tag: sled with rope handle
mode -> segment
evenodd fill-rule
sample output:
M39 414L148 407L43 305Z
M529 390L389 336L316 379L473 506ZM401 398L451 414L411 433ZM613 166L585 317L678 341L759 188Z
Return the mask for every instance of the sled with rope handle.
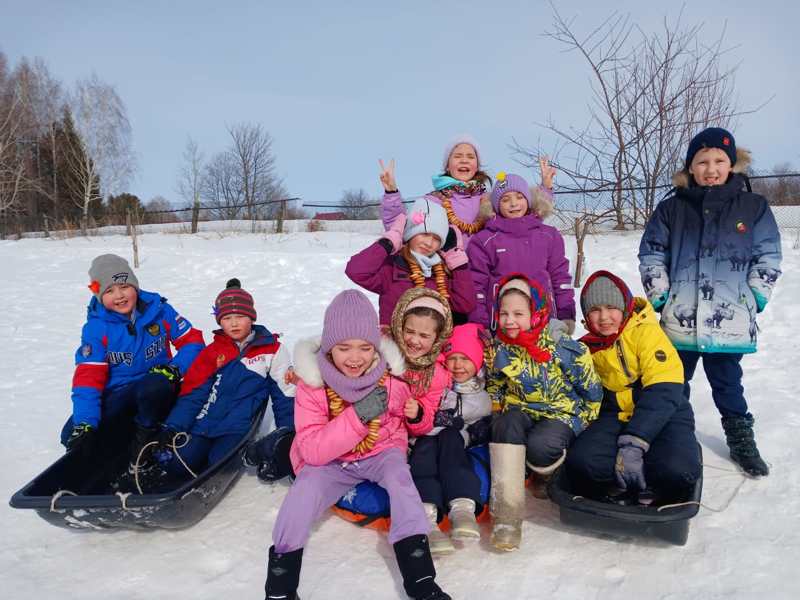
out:
M377 484L366 480L350 489L332 508L333 512L342 518L359 526L382 531L388 531L391 523L389 498L387 492ZM473 468L481 483L480 496L483 509L477 518L479 522L489 520L488 502L489 498L490 484L489 453L487 445L479 445L468 449ZM444 531L449 530L449 522L446 516L438 526Z
M168 489L157 493L131 494L114 493L111 484L114 478L127 468L129 435L102 436L102 427L98 432L103 455L86 458L73 451L67 452L12 496L9 504L14 508L35 510L39 516L54 525L70 529L150 529L154 528L181 529L195 524L208 514L240 476L243 469L242 457L249 442L257 433L266 408L266 404L254 415L250 428L234 448L214 464L209 465L190 479L176 482Z
M667 504L654 503L649 505L625 505L591 499L573 493L564 469L560 469L550 482L548 490L551 501L559 506L560 518L562 523L614 536L641 536L654 537L676 545L685 545L688 539L689 525L690 521L698 512L701 500L703 480L702 473L686 497ZM701 461L702 463L702 449L698 446Z

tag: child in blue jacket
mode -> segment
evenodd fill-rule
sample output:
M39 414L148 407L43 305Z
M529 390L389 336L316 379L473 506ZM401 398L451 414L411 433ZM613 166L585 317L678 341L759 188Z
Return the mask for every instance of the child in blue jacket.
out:
M263 326L255 323L257 315L252 296L242 288L238 279L231 279L215 301L215 317L221 329L214 332L215 340L204 349L187 373L177 403L165 420L159 456L165 452L179 455L165 464L171 476L186 476L186 467L198 472L207 464L214 464L235 447L251 427L253 418L270 397L277 427L294 430L294 385L285 383L284 378L290 363L289 353L280 342L277 335L271 333ZM188 434L188 442L181 436L181 432Z
M657 206L647 225L640 244L639 266L645 292L654 309L661 313L661 326L679 353L685 372L685 395L689 397L689 383L700 360L712 389L712 396L720 414L732 460L751 476L765 476L769 471L756 446L753 429L754 420L743 394L741 361L744 354L756 352L757 331L756 315L764 310L781 271L780 233L766 198L752 192L744 172L750 161L750 153L736 146L733 134L721 128L708 128L696 135L689 144L684 169L673 177L674 193Z
M204 346L202 333L183 317L159 294L141 290L136 277L126 260L112 253L94 258L89 270L90 288L94 295L89 304L80 344L75 356L76 365L72 385L73 413L62 429L61 442L69 449L89 458L98 447L98 430L104 440L114 440L114 432L123 429L133 421L136 427L131 450L131 463L135 461L142 447L157 434L157 423L168 413L175 400L181 377ZM177 352L173 357L171 345Z

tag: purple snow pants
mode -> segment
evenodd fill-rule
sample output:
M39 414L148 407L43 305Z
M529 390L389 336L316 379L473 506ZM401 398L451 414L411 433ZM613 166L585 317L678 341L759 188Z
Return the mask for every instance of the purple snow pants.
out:
M431 528L429 524L418 492L413 482L404 452L397 448L392 448L371 457L349 463L332 462L322 466L304 465L281 505L272 533L276 553L286 553L302 548L306 545L312 527L322 514L353 486L365 480L373 481L385 489L389 495L391 524L387 540L392 544L411 535L427 535Z

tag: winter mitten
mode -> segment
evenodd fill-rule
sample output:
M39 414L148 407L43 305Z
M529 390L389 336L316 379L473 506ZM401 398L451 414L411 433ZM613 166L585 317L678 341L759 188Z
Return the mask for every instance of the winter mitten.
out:
M392 250L390 254L395 254L399 252L403 245L403 234L406 222L406 216L402 214L395 218L395 219L386 231L382 234L381 239L386 239L392 244Z
M452 271L461 266L468 264L468 258L464 250L462 234L458 228L451 226L448 233L447 239L444 244L440 253L445 262L446 266Z
M620 435L617 441L618 449L615 465L615 476L617 484L620 488L630 490L645 490L647 486L644 474L644 455L649 448L649 443L642 439L631 435Z
M440 409L435 412L433 425L436 427L452 427L461 431L464 425L464 421L462 417L455 414L455 409Z
M490 415L478 420L467 426L466 430L469 436L469 446L475 446L485 444L490 441L491 433L491 423L492 419Z
M566 327L568 335L571 336L573 335L575 331L576 323L574 319L563 319L562 321Z
M178 367L171 364L164 364L151 367L148 372L153 374L157 374L164 377L172 384L174 392L177 394L179 390L182 376Z
M90 458L94 451L97 442L96 429L92 426L86 423L81 423L74 426L66 444L67 451L74 452L85 459Z
M377 386L363 398L352 405L360 421L365 425L385 412L388 405L388 398L386 388L382 386Z

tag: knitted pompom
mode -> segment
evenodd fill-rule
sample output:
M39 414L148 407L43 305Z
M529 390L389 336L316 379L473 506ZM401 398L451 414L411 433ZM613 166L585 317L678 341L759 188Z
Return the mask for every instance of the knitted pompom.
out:
M235 288L241 289L241 284L240 280L236 278L231 278L226 284L226 289Z
M496 176L496 180L497 182L501 182L506 180L507 174L503 171L499 171Z

